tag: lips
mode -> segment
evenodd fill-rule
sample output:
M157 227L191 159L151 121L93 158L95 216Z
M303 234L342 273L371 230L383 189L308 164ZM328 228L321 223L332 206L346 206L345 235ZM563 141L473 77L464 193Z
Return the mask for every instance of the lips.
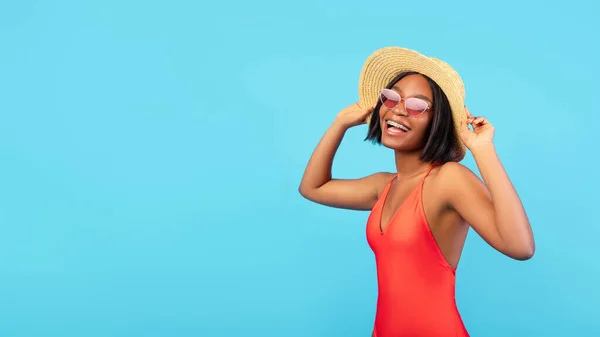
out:
M389 131L400 132L409 132L411 129L406 125L400 122L398 122L390 120L386 120L387 128Z

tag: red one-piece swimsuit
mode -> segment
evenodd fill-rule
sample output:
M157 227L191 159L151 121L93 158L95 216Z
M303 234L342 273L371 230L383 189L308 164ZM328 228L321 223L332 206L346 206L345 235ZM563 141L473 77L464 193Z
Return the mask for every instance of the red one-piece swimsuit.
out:
M381 223L382 210L393 180L389 182L371 211L366 226L366 234L368 243L375 255L377 269L378 293L373 336L380 337L469 337L457 308L455 298L455 269L447 263L433 236L424 212L422 200L422 189L425 179L431 171L430 169L425 176L402 204L395 212L387 225Z

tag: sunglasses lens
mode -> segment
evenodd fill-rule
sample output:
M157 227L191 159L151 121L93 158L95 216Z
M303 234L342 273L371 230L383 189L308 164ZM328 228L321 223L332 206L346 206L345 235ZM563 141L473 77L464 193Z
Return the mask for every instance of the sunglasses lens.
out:
M408 98L406 101L406 110L408 114L413 115L418 115L424 112L428 107L428 103L420 99L416 98Z
M391 90L382 90L381 93L381 98L380 96L383 105L388 108L392 108L396 106L400 100L400 96L398 94Z

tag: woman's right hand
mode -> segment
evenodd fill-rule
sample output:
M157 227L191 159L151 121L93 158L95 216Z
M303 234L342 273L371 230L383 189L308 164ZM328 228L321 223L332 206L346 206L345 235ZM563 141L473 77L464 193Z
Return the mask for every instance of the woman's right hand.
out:
M356 126L366 123L366 119L374 110L375 106L365 109L361 108L355 103L341 110L336 117L336 121L342 125L346 128L350 128Z

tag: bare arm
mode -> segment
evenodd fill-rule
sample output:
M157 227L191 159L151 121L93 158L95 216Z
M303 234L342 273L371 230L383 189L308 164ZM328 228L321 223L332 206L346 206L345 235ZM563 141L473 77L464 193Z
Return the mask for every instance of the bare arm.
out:
M527 260L534 255L535 247L532 230L523 206L494 149L490 148L486 151L475 152L474 156L485 184L470 170L459 164L447 165L446 172L450 186L450 202L452 206L488 244L507 256L519 260Z
M492 141L493 127L484 117L473 118L468 112L468 123L472 124L475 130L471 132L464 123L461 134L472 153L482 177L483 182L472 172L462 165L455 163L447 163L443 168L445 179L448 183L449 203L471 226L485 241L497 250L512 258L520 260L526 260L532 257L535 251L535 245L531 226L521 201L508 176L498 156Z
M357 210L370 210L376 202L380 192L380 186L389 173L378 173L357 179L333 179L331 171L334 157L348 128L361 123L370 110L361 110L354 104L340 112L337 118L324 134L314 151L306 167L299 189L300 194L307 199L317 203L333 207Z

